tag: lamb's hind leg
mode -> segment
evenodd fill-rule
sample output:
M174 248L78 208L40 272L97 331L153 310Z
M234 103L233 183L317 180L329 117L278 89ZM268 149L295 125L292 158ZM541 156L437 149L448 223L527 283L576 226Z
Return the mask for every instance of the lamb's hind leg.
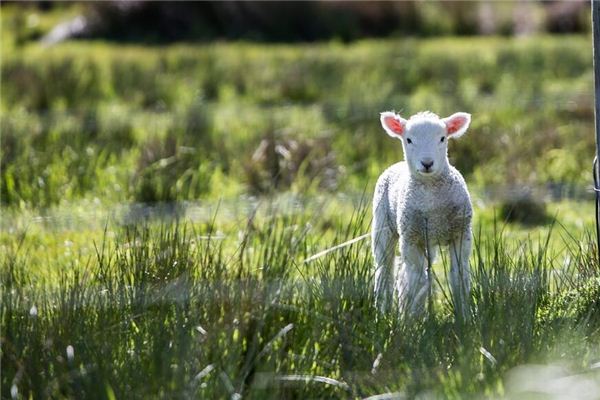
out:
M470 228L462 235L454 240L450 245L451 266L450 273L450 281L452 292L453 301L458 315L465 319L469 316L469 301L471 285L470 280L469 259L471 252L472 242Z
M392 231L385 216L374 214L372 228L372 250L375 261L375 283L374 287L375 295L375 303L381 312L385 312L391 308L394 294L394 283L395 279L394 264L395 249L398 241L396 232Z

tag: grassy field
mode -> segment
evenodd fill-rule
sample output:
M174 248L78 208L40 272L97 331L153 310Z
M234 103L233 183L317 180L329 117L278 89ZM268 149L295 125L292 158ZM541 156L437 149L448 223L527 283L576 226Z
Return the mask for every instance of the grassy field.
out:
M600 270L593 236L593 206L589 189L594 145L591 41L585 37L398 39L289 45L224 43L142 46L79 40L45 48L27 39L41 33L15 29L10 8L3 8L0 193L0 276L1 398L336 398L473 398L492 397L523 398L561 393L567 398L592 398L599 391ZM366 239L306 263L311 256L369 231L371 190L380 171L402 157L400 144L392 141L379 127L378 112L392 108L408 115L428 108L444 116L462 110L473 114L472 129L450 147L451 161L466 175L475 208L475 247L471 261L473 284L470 321L456 321L446 282L447 256L436 262L433 309L420 319L397 310L383 316L373 307L371 245ZM60 18L53 13L39 16L41 28Z
M377 120L380 111L394 108L408 115L427 108L445 116L462 109L473 113L472 129L464 140L451 144L451 160L466 174L472 186L486 189L500 185L529 185L565 188L587 184L593 151L592 74L589 40L582 37L539 37L519 40L495 38L469 39L364 41L349 45L333 43L309 45L258 45L249 43L147 47L85 43L69 43L47 49L32 44L5 52L2 65L3 96L1 100L3 143L1 196L5 205L24 208L44 207L82 198L99 198L103 203L173 201L288 190L300 192L315 189L362 191L384 167L401 158L401 148L382 133Z
M225 205L209 219L167 212L132 223L127 217L112 217L105 231L32 226L32 233L15 232L2 249L2 394L7 397L16 391L25 397L194 398L242 397L247 398L359 398L385 393L399 397L427 396L452 398L497 396L515 398L548 389L548 379L554 382L551 390L575 398L586 388L596 393L600 387L598 333L599 268L590 236L570 237L571 233L557 226L552 234L564 246L548 246L546 237L518 240L500 224L477 227L472 261L473 287L470 322L456 322L446 283L447 261L443 256L437 265L433 310L421 319L398 310L382 316L373 306L371 257L367 240L306 263L310 256L368 231L368 208L355 203L354 212L331 200L308 204L298 201L265 202L234 214Z

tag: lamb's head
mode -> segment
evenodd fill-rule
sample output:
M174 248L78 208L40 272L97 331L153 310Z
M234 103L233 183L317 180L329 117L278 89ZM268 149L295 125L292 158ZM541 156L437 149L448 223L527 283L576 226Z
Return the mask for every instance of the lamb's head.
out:
M470 114L459 112L442 119L430 112L419 113L406 120L394 112L382 112L380 119L382 126L389 135L402 141L406 161L412 174L422 177L434 177L448 168L447 147L447 139L459 137L465 133L470 123L471 118Z

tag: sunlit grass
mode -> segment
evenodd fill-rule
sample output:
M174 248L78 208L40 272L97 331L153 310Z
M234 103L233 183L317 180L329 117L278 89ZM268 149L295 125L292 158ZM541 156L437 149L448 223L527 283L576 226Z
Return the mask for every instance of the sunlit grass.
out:
M506 374L518 365L533 363L559 363L567 369L556 377L587 371L599 358L595 333L600 327L597 315L598 266L590 236L560 239L560 227L555 227L549 239L563 242L564 248L550 247L547 237L540 240L519 240L510 229L477 231L471 266L473 275L472 320L465 324L456 322L444 275L445 261L438 262L433 312L420 318L396 312L381 316L374 307L372 292L372 263L368 240L343 248L305 264L310 255L357 236L368 229L368 207L355 205L354 212L329 214L332 226L319 226L314 210L265 204L260 210L230 226L218 217L196 222L148 220L125 224L112 221L105 230L77 237L69 229L45 238L45 245L54 249L46 261L35 258L45 252L44 238L33 230L18 249L16 241L3 245L2 272L3 396L14 385L24 397L46 395L83 396L87 394L114 392L118 398L136 392L136 396L217 397L239 394L250 398L325 397L348 398L395 392L410 396L427 393L445 397L496 395L522 390L522 384L505 381ZM88 248L65 257L51 257L64 249L64 240L75 237L72 247ZM38 274L32 266L39 262L49 274ZM585 378L597 383L594 373Z
M226 185L229 196L252 192L265 185L248 178L247 170L257 169L269 176L271 166L285 164L288 156L304 165L279 172L287 185L276 189L304 193L317 187L321 176L303 167L323 164L322 146L332 150L327 162L337 171L334 188L358 192L390 164L402 158L400 145L383 134L376 118L382 110L395 109L406 115L429 109L446 116L460 109L473 114L473 123L467 136L450 145L450 159L464 174L471 185L484 190L494 186L518 187L522 185L582 188L590 181L589 166L593 151L592 69L589 39L577 36L519 38L464 38L365 40L350 44L326 43L295 45L271 45L247 43L181 44L170 46L137 46L78 41L41 49L35 42L17 50L5 50L2 65L3 95L0 100L2 136L2 204L23 208L44 207L89 196L117 202L214 199ZM299 142L300 153L273 153L264 164L254 160L261 143L271 138L286 143Z
M568 387L598 388L599 270L594 241L589 166L593 150L591 43L587 37L471 38L365 40L347 44L336 42L297 45L240 43L180 44L169 46L120 45L94 41L67 42L47 49L31 40L67 14L16 15L10 7L2 7L2 35L0 281L1 397L218 398L363 398L379 394L449 398L506 396L516 398L550 388L573 399ZM427 109L446 115L461 110L474 114L469 134L450 145L450 160L465 174L474 202L475 248L470 262L473 275L471 322L457 323L446 285L444 252L435 265L434 311L420 318L395 312L380 316L372 301L372 263L368 238L314 259L310 257L370 231L369 201L374 182L383 169L402 158L400 144L385 136L378 123L379 112L390 108L408 114ZM533 192L531 207L542 215L535 222L503 220L513 192Z

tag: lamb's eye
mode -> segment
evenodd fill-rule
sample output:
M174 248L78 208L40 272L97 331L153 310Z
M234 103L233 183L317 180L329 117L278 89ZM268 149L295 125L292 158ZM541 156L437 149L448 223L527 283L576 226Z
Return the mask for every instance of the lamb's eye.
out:
M445 137L441 137L441 138L440 142L444 142L445 141Z
M410 144L412 143L412 140L409 138L407 138L407 143Z

